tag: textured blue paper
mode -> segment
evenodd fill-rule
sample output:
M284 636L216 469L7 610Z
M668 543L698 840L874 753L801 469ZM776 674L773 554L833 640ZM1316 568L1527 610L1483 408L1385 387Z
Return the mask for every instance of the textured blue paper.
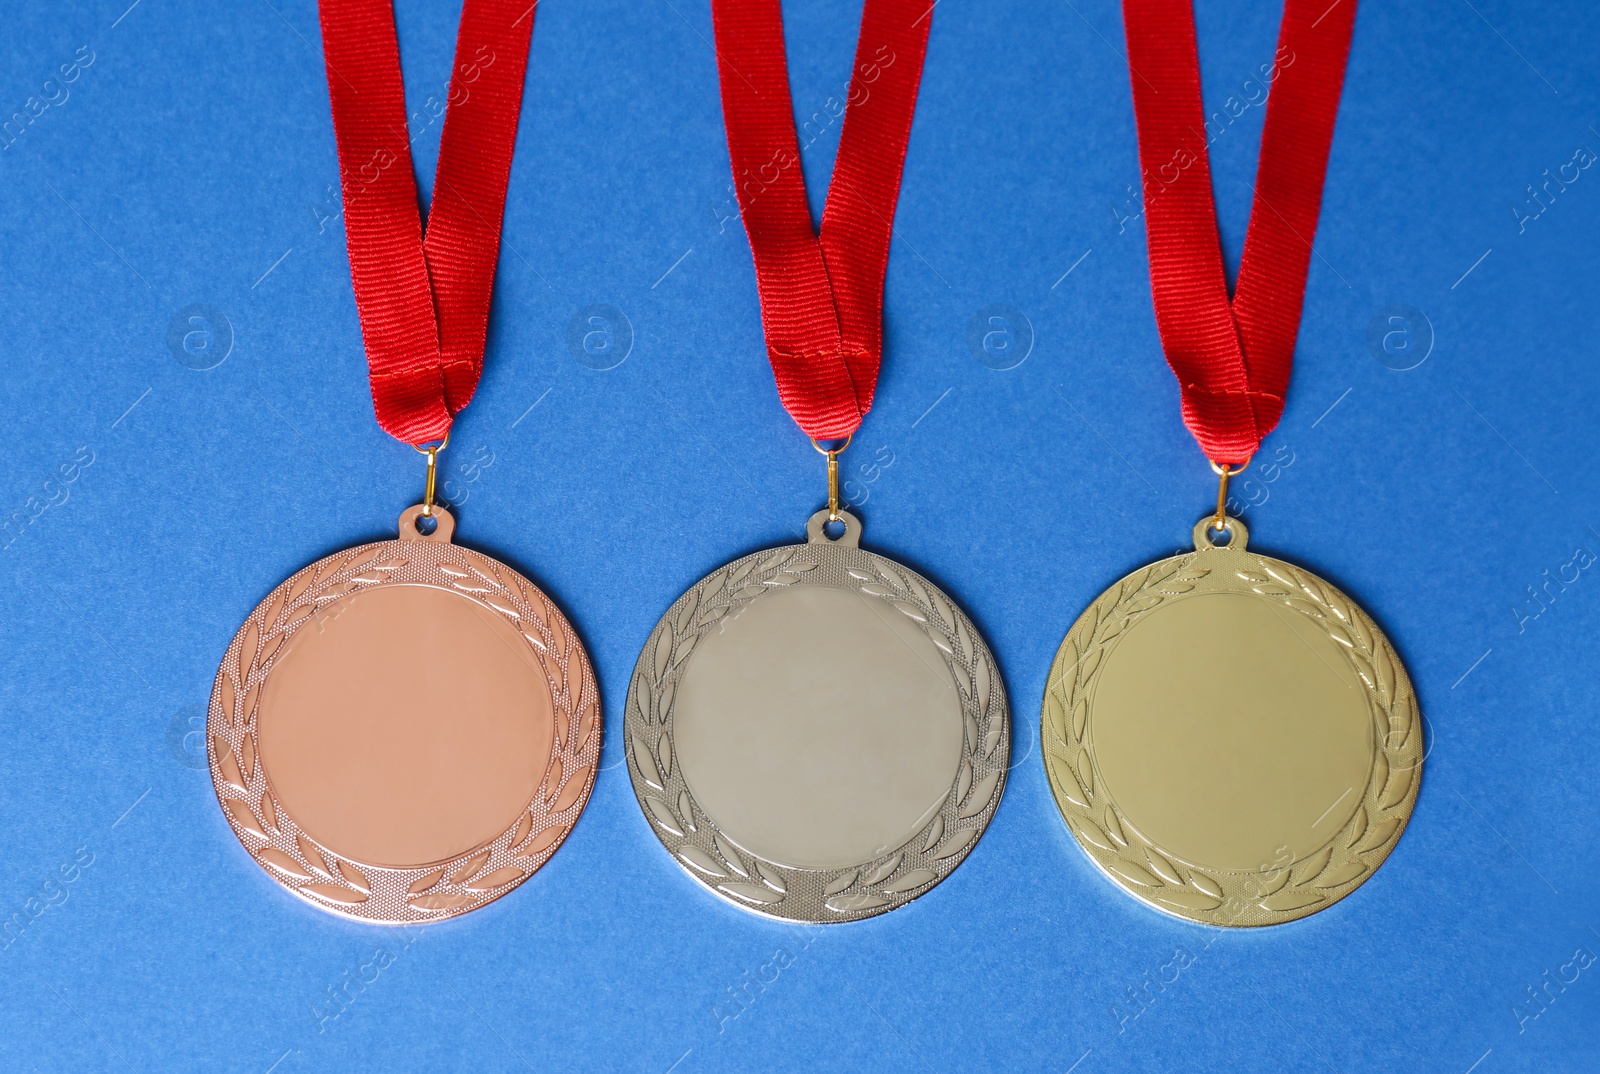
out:
M1600 1062L1599 898L1599 567L1563 567L1600 550L1595 282L1600 168L1562 165L1600 149L1600 20L1589 3L1364 3L1358 21L1287 413L1267 449L1294 461L1245 485L1255 544L1326 574L1371 609L1406 657L1428 721L1432 746L1412 826L1376 878L1326 913L1269 931L1212 931L1149 911L1100 877L1062 826L1038 759L1037 710L1055 646L1086 602L1128 569L1179 549L1212 497L1213 478L1182 425L1151 317L1121 16L1113 0L945 0L937 8L887 284L887 356L876 406L846 460L871 545L938 579L987 633L1015 708L1014 769L994 824L954 877L908 908L866 923L813 931L775 925L710 898L663 853L635 805L614 734L587 814L551 864L511 896L463 919L410 933L347 924L286 895L237 846L192 749L218 660L241 619L279 579L322 554L386 535L421 490L421 462L373 424L338 212L335 153L313 0L89 0L8 11L0 62L0 168L0 423L10 528L0 543L0 917L27 923L0 951L0 1069L23 1071L1015 1071L1593 1071ZM682 588L734 555L794 539L823 494L823 465L780 408L765 364L749 250L733 207L706 0L546 0L537 17L484 380L446 455L462 540L521 567L563 604L593 653L613 730L639 643ZM1238 116L1215 134L1212 159L1230 263L1241 245L1262 112L1252 77L1273 51L1278 6L1203 2L1199 18L1208 108ZM793 0L786 5L797 116L812 125L805 166L818 206L840 127L829 111L848 79L859 3ZM427 104L447 77L458 5L401 0L399 20L420 173L428 185L439 138Z

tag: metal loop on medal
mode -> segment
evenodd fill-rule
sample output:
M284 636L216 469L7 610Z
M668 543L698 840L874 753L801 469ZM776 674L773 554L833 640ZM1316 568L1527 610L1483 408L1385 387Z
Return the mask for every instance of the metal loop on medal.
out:
M1228 529L1228 517L1226 513L1226 505L1229 482L1231 478L1241 473L1248 467L1250 459L1246 458L1244 462L1232 467L1209 460L1211 468L1219 477L1219 486L1215 513L1207 530L1222 532Z
M828 521L840 521L838 486L838 455L849 447L853 437L853 432L845 437L843 443L833 448L824 448L815 436L810 439L815 450L826 456L828 471Z
M413 449L427 457L427 467L424 502L421 517L433 518L434 512L438 453L449 445L449 431L443 437L437 444L412 444Z

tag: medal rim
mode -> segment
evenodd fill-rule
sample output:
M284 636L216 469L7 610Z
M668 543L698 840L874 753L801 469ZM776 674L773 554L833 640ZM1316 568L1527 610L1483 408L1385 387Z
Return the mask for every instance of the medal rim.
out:
M487 555L450 542L453 520L437 506L441 521L435 538L393 539L352 546L316 560L285 578L251 611L229 643L213 684L207 719L207 762L221 813L251 859L275 882L317 909L369 924L412 925L447 919L475 910L509 893L535 874L567 839L587 804L596 781L603 717L597 681L587 654L570 622L539 588L513 569ZM327 847L301 831L272 786L261 759L255 717L266 682L295 632L316 620L315 608L332 606L351 595L393 585L424 585L454 593L504 620L522 635L547 680L554 720L551 751L536 791L508 828L441 863L401 868L360 863ZM409 517L421 512L417 506L402 515L402 534Z
M739 909L766 917L811 924L828 924L867 919L904 906L939 886L976 847L1003 798L1010 756L1010 712L998 666L974 624L942 590L914 570L856 545L824 539L768 548L734 559L704 576L671 604L648 636L631 677L624 718L624 748L631 784L642 815L672 860L698 884ZM880 600L920 625L943 655L960 699L963 724L961 758L951 789L936 815L902 844L869 861L830 869L799 868L768 861L733 841L695 801L670 750L676 686L692 655L693 643L723 620L726 610L702 620L707 601L733 593L722 608L744 607L778 587L821 584ZM825 556L836 557L848 583L812 575ZM967 682L956 676L954 651L969 654ZM689 651L680 653L681 641L691 636ZM686 802L691 824L682 819Z
M1053 658L1041 707L1041 752L1053 798L1074 841L1101 873L1144 905L1181 919L1222 927L1266 927L1304 918L1333 906L1373 877L1394 850L1409 823L1420 788L1424 749L1421 714L1412 682L1396 648L1364 609L1336 586L1314 572L1236 545L1210 546L1158 560L1130 572L1097 596L1072 624ZM1134 614L1136 622L1174 599L1190 597L1198 581L1220 568L1234 572L1227 587L1208 586L1206 591L1250 594L1291 610L1329 633L1329 615L1346 637L1334 637L1364 691L1374 723L1374 755L1367 786L1355 812L1325 843L1282 867L1264 872L1233 872L1194 866L1143 837L1103 788L1094 760L1092 733L1094 681L1127 628L1095 643L1095 634L1118 610L1156 596L1161 602ZM1063 676L1107 643L1086 674L1074 676L1070 695ZM1236 534L1245 534L1242 523L1230 518ZM1073 712L1082 703L1085 711L1080 721ZM1085 653L1068 667L1069 656ZM1107 820L1119 822L1113 835Z

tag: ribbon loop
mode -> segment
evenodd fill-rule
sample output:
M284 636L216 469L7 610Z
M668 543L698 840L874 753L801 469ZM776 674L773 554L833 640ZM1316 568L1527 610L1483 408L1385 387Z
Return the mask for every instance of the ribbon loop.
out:
M346 236L377 421L392 436L411 444L442 439L456 414L470 401L481 373L489 309L532 26L532 9L522 0L464 0L425 239L412 160L392 0L320 0L325 62L341 173Z
M724 117L736 192L752 249L769 357L783 406L812 439L838 439L853 433L871 407L881 359L883 289L894 215L926 49L932 7L923 0L866 0L834 171L819 232L812 227L794 122L779 0L713 0L712 8Z
M1184 421L1211 461L1228 466L1246 461L1279 421L1287 392L1334 126L1347 63L1357 0L1286 0L1272 72L1253 199L1235 295L1229 300L1213 196L1192 0L1124 0L1123 8L1141 164L1153 300L1164 351L1182 389Z

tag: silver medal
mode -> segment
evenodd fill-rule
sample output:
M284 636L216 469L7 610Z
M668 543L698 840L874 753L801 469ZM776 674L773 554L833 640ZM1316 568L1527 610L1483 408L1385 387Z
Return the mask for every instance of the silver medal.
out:
M1009 719L1004 690L992 656L968 618L938 589L913 571L859 547L861 523L843 510L844 535L835 540L824 534L825 509L808 522L808 542L747 555L709 574L674 603L648 638L635 670L626 706L625 745L633 786L647 820L670 854L697 880L737 905L777 918L818 923L866 918L902 906L942 881L973 848L1000 801L1009 755Z

